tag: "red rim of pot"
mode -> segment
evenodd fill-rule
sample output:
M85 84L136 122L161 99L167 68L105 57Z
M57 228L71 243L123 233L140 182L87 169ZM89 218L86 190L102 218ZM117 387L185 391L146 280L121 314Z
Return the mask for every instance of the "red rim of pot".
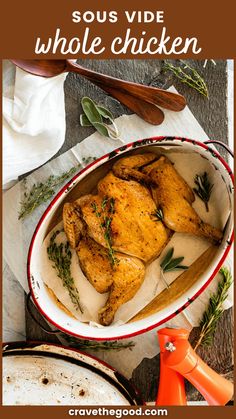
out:
M229 252L234 239L234 230L228 242L228 245L210 277L198 291L184 304L174 312L168 316L154 324L140 330L120 336L112 337L96 337L84 336L70 331L58 324L47 315L42 308L35 297L31 281L31 275L30 268L32 252L36 236L45 218L59 198L76 179L82 174L102 160L107 161L107 160L119 155L119 152L124 152L131 147L137 148L143 146L151 145L154 143L162 141L171 141L176 140L182 143L184 142L199 146L204 149L209 151L220 161L227 171L233 183L234 183L234 176L230 167L216 150L211 148L205 144L196 140L180 137L158 136L139 140L132 142L118 148L111 152L106 154L92 162L75 175L57 194L44 212L37 225L33 234L29 248L27 262L27 274L29 287L34 303L41 314L54 326L64 333L83 339L102 341L118 340L130 338L151 330L170 320L185 309L187 307L201 294L214 278L225 260Z

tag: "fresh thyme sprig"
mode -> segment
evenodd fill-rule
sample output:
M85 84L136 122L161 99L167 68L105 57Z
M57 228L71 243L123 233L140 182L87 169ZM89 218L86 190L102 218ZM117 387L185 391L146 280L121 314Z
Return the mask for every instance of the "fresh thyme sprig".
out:
M197 188L193 188L194 191L203 202L205 203L206 211L209 212L209 208L208 203L210 199L211 193L214 185L210 183L207 172L205 172L201 175L198 175L198 173L195 177L194 182L196 184Z
M212 294L209 300L209 303L207 308L203 315L202 319L200 323L200 333L197 341L194 347L195 350L201 345L209 346L213 341L214 336L219 318L220 318L224 310L223 308L223 304L226 299L228 295L228 290L232 283L232 276L229 270L225 267L220 269L220 273L222 277L218 284L218 287L216 293Z
M77 339L71 336L66 335L62 334L62 336L65 336L65 340L69 342L71 346L75 347L75 348L84 350L89 349L95 351L104 350L102 351L116 350L120 350L129 348L130 349L134 347L135 343L131 341L123 343L124 342L114 341L108 341L100 342L85 340Z
M56 192L56 188L72 177L74 173L82 168L80 164L77 166L72 168L58 176L52 175L43 181L34 184L30 190L27 190L27 185L26 180L22 181L25 189L23 199L20 203L21 208L18 215L18 219L23 219L27 216L31 214L34 210L42 204L48 201ZM86 158L83 158L83 164L87 164L94 160L94 157L90 157Z
M188 269L188 266L183 265L179 264L184 260L184 257L182 256L177 258L173 258L174 248L170 248L172 249L169 249L165 256L162 260L160 266L163 272L164 273L176 270L184 270Z
M153 214L152 212L152 215L155 219L155 221L162 221L164 217L164 216L163 212L161 208L157 208Z
M72 256L68 241L66 244L61 243L58 245L55 241L56 238L61 231L56 230L51 236L49 245L47 248L47 252L49 260L53 262L53 267L56 271L58 277L62 280L63 286L67 289L72 302L76 308L80 310L82 314L83 312L80 303L79 298L79 294L74 282L74 280L71 274L71 260Z
M17 219L23 219L34 211L38 206L47 201L55 194L55 188L60 185L66 180L71 177L76 172L76 168L72 167L69 171L65 172L61 175L57 176L51 175L43 182L33 184L33 185L30 191L26 191L26 181L24 181L25 190L23 199L20 204L21 208Z
M100 225L103 230L104 234L104 237L106 241L108 250L108 255L112 265L113 267L118 261L116 257L115 258L115 253L113 248L112 245L111 224L112 220L112 216L114 213L114 206L115 202L114 198L108 198L106 195L103 199L101 206L101 213L98 209L97 205L94 201L91 205L95 213L98 218L101 218L101 223Z
M179 66L175 66L169 63L165 63L164 66L164 71L167 70L171 71L182 83L184 83L198 91L199 93L208 98L208 91L207 86L204 80L197 71L197 70L191 67L187 64L180 61L180 65Z

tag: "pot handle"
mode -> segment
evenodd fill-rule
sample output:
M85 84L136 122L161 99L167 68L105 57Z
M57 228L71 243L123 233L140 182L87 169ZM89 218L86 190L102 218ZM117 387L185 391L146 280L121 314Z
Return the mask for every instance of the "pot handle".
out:
M234 152L224 143L220 141L216 140L208 140L203 142L205 143L203 144L216 144L223 147L231 156L233 159L234 157Z
M59 331L58 329L54 330L50 330L45 328L45 326L44 326L37 320L30 307L30 305L31 291L27 294L26 301L26 306L27 310L31 317L34 321L42 330L48 334L55 334L59 333Z

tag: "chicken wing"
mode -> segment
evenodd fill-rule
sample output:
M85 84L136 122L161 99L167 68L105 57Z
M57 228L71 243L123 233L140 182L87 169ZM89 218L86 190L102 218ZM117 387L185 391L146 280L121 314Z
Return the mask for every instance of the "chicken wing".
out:
M193 191L190 187L175 169L171 161L165 156L156 157L156 159L152 159L151 164L145 165L137 166L135 161L128 157L127 168L125 172L125 178L128 179L130 169L130 179L135 179L140 180L140 170L144 175L145 183L150 185L152 191L152 195L158 209L161 209L163 213L163 222L168 228L176 232L188 233L206 238L211 242L215 244L220 243L222 236L222 232L209 224L203 222L191 205L195 199ZM123 177L125 161L125 159L120 167L117 163L116 174ZM148 152L147 156L151 156Z

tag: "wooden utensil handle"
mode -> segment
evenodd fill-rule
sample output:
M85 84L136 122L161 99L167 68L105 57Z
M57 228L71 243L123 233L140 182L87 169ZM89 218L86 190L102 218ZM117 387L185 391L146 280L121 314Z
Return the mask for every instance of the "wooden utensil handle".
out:
M179 111L183 110L186 105L186 99L181 95L164 90L156 87L148 86L126 81L96 72L92 70L83 68L72 60L67 60L67 71L77 72L91 81L102 86L107 86L111 88L115 88L141 99L145 101L162 107L174 111Z
M116 99L147 122L154 125L158 125L162 123L164 119L164 114L162 110L157 107L157 106L143 100L130 95L128 93L106 86L95 83L95 84Z

